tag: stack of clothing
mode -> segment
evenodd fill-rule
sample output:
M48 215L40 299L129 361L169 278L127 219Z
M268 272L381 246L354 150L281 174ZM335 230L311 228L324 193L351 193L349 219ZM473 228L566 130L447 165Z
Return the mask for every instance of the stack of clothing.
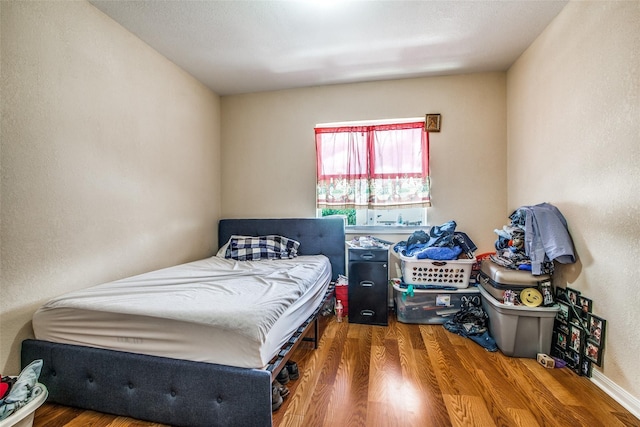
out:
M564 264L575 263L574 247L568 229L566 220L557 207L547 203L542 203L537 205L520 207L509 216L511 223L500 230L494 230L498 237L495 243L496 253L490 256L491 261L508 268L531 271L533 275L553 274L553 260Z
M450 221L439 226L433 226L427 232L420 230L413 232L406 241L398 242L393 248L395 252L407 257L414 257L418 259L449 260L456 260L463 252L469 260L474 257L474 251L478 248L465 233L454 231L457 225L455 221Z
M471 298L464 300L460 310L454 315L453 319L446 321L443 326L449 331L470 339L483 347L488 351L495 352L498 348L495 339L489 334L488 327L489 316L484 310L479 299L476 297L475 299Z

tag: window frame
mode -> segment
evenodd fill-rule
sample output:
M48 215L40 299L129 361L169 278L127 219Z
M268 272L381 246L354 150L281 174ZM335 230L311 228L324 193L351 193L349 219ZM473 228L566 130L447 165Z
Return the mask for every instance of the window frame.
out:
M355 225L348 224L345 214L345 224L347 229L365 228L368 229L382 229L387 230L401 227L405 230L408 226L419 227L428 226L428 206L407 208L408 207L390 207L386 209L382 207L357 206L352 208L338 208L334 209L328 208L323 209L318 207L318 202L316 196L316 217L323 217L323 210L347 210L351 209L355 211L356 223ZM350 127L355 128L359 127L393 125L408 123L425 122L425 117L418 118L405 118L399 119L377 120L339 122L316 124L315 128L337 128ZM392 222L387 218L382 225L377 219L381 215L377 213L385 210L388 218L389 211L399 211L399 214L406 213L406 209L419 210L419 219L411 221L412 225L408 225L406 219L399 221ZM428 152L426 155L426 163L423 167L422 173L428 175ZM316 178L320 175L320 171L317 170ZM321 167L317 162L316 167ZM413 220L416 217L410 216ZM364 222L360 219L364 217Z

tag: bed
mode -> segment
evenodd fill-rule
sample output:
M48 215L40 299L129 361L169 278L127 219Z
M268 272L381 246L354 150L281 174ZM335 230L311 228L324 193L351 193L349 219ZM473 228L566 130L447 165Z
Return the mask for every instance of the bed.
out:
M165 356L139 349L136 339L127 339L122 330L122 347L104 348L99 343L76 345L72 338L28 339L22 343L22 366L36 359L44 359L40 381L48 387L50 402L177 426L271 426L271 383L297 344L311 334L316 346L319 339L319 319L331 300L333 286L329 283L345 272L344 223L342 218L293 218L289 219L225 219L220 221L218 239L220 248L234 235L247 236L279 235L300 242L297 259L322 258L331 266L323 287L316 287L307 295L305 304L290 304L298 314L279 324L279 334L274 338L265 340L265 347L244 357L244 349L227 360L218 358L217 347L231 347L233 342L202 331L194 333L196 339L188 343L180 342L177 352ZM172 275L160 270L136 278L160 277L164 280ZM163 333L172 326L158 317L156 324ZM195 263L200 270L208 268L207 260L201 260ZM87 335L101 335L86 327ZM87 325L92 323L80 316L79 320ZM201 341L203 351L193 344ZM124 285L131 285L130 279L124 279ZM67 313L59 319L74 316ZM164 286L177 286L165 281ZM218 263L218 259L212 257L211 262ZM133 280L135 285L145 280ZM222 339L221 344L216 345L216 339ZM175 268L184 269L189 263Z

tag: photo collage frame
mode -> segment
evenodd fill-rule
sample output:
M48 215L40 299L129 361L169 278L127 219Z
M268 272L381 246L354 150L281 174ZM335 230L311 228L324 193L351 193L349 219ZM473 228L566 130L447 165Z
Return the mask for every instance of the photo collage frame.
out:
M592 377L592 365L602 366L606 324L606 320L593 314L593 301L572 288L565 288L555 287L555 300L559 307L554 323L551 355L565 361L568 367L581 376Z

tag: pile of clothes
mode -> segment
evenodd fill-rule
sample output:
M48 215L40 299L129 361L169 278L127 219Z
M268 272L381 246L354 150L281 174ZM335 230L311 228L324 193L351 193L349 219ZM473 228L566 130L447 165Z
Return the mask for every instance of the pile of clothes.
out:
M2 393L0 400L0 421L5 419L28 403L34 398L44 391L42 388L36 386L42 369L43 361L39 359L26 366L17 378L2 376L0 383L0 390Z
M495 339L489 334L488 327L489 316L483 309L479 298L467 298L463 303L460 310L454 315L453 319L446 321L443 326L448 331L470 339L485 348L487 351L494 352L498 349Z
M548 203L542 203L537 205L520 207L509 216L511 223L498 230L494 230L498 237L495 243L496 253L489 256L492 262L508 268L531 271L533 275L553 274L553 260L563 264L576 263L573 243L569 233L566 220L558 208Z
M414 257L418 259L449 260L454 260L459 258L461 254L470 259L474 257L474 251L478 249L471 239L464 233L454 231L457 225L455 221L450 221L439 226L433 226L427 232L420 230L413 232L406 241L399 242L392 248L395 252L407 257Z

